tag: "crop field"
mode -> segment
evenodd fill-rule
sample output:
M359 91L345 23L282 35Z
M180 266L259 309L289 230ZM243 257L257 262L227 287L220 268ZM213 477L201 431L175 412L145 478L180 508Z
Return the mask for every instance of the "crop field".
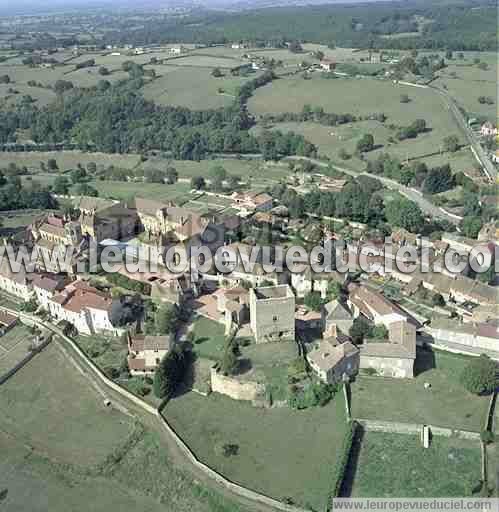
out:
M358 456L350 494L353 497L407 498L412 497L426 498L431 497L469 497L475 492L480 479L480 447L478 442L438 436L433 436L430 447L424 450L418 436L372 432L368 432L354 442L353 450Z
M358 377L352 387L352 417L425 424L479 432L486 416L488 397L473 395L467 392L460 382L460 376L469 359L463 356L428 350L418 350L415 368L416 378L407 380L376 377ZM430 389L423 388L426 381L432 385Z
M322 511L327 501L327 496L335 480L335 463L341 453L344 436L347 428L343 397L341 393L337 394L331 403L326 406L299 411L283 408L265 410L215 394L204 398L190 391L170 401L162 413L172 426L201 460L232 480L281 500L289 498L296 504ZM224 456L221 448L226 443L238 445L238 454L228 457Z
M224 77L216 78L211 75L211 69L205 69L194 67L186 67L182 69L177 67L182 59L175 59L175 66L172 71L163 73L163 69L168 70L169 66L161 66L160 77L143 87L144 97L153 101L158 104L180 106L203 110L228 106L234 101L234 96L237 88L250 78L254 78L257 74L251 74L248 78L234 77L227 72ZM232 60L224 59L230 64ZM201 59L201 57L191 57L194 58Z

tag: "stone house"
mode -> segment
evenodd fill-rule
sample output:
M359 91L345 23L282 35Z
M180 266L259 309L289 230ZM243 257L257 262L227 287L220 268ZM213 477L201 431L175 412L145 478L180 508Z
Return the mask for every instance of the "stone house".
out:
M34 248L37 252L37 268L41 269L48 272L73 272L76 266L78 254L83 243L83 238L80 224L51 214L34 222L30 227L31 233L35 242ZM68 256L66 259L66 252L68 252Z
M318 329L322 330L322 316L320 311L315 311L306 307L306 306L301 305L297 307L295 314L295 321L296 329L300 331L314 329Z
M365 341L360 347L360 368L364 369L373 368L381 375L399 378L413 378L413 369L416 356L416 331L422 326L415 319L381 294L366 286L352 285L349 287L350 295L348 301L355 317L362 315L377 325L384 325L388 331L388 340Z
M49 304L54 295L62 291L69 281L70 280L65 275L45 273L43 274L35 274L32 281L33 290L35 294L37 301L45 310L49 311Z
M416 358L416 326L405 320L399 320L389 324L388 329L388 341L364 341L363 345L359 346L360 352L360 369L374 369L379 375L397 378L412 378L414 375L414 362Z
M15 316L3 311L0 311L0 336L4 335L17 324L18 320L19 319Z
M325 58L320 61L320 68L324 71L330 72L334 70L336 66L336 64L333 60Z
M253 334L257 343L261 343L295 338L295 297L292 290L289 285L278 285L276 286L254 288L250 289L249 295L250 301L250 323Z
M0 288L8 293L17 297L26 302L30 300L33 295L32 280L33 274L26 271L24 266L19 267L19 272L14 272L7 258L3 257L0 262Z
M122 330L114 326L111 321L110 314L113 307L114 300L108 295L102 292L82 281L78 280L69 284L51 298L48 303L48 309L51 316L57 321L66 321L74 325L78 332L90 335L96 333L111 333L115 335L121 334Z
M353 315L347 305L335 299L335 300L329 302L323 306L322 313L322 323L323 331L325 336L330 336L332 332L340 331L344 334L348 335L350 329L353 324Z
M345 376L352 377L358 373L359 365L359 349L349 341L340 344L334 336L320 341L316 346L306 354L307 360L313 370L323 382L331 384L341 381Z
M120 240L131 236L136 233L138 220L136 211L119 202L105 199L90 197L80 197L74 203L75 207L80 210L80 215L79 222L81 226L82 234L89 237L98 243L104 240Z
M484 352L495 357L499 356L499 326L497 322L497 310L495 321L461 323L453 319L438 319L432 320L431 325L426 328L426 332L431 335L437 344L446 346L454 349L477 354L478 353Z
M162 358L170 351L173 346L173 342L170 336L132 335L128 332L128 355L127 359L130 372L133 376L140 375L150 375L154 373Z
M220 288L213 294L217 300L217 311L224 314L225 324L230 326L233 324L240 326L249 320L249 292L245 288L239 287L232 288Z
M272 198L269 194L262 192L234 192L231 196L233 203L233 207L239 209L242 213L263 212L271 211L273 202Z

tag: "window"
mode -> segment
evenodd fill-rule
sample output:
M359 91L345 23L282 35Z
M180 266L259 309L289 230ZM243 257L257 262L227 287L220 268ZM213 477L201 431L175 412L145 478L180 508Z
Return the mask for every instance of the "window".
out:
M278 317L274 315L273 317L273 321L276 322L278 318Z

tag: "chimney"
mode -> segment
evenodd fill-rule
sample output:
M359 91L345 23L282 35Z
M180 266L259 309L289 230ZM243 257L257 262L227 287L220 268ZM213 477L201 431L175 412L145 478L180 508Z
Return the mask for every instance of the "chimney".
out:
M332 337L336 338L337 336L337 328L336 324L331 324L328 329L327 328L326 334L328 337Z

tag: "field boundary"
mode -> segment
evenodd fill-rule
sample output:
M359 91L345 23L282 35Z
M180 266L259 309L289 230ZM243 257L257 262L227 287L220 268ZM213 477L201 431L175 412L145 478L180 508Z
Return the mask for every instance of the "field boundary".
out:
M366 432L379 432L411 435L420 434L423 424L386 421L357 418L355 420L364 428ZM453 429L431 425L428 425L433 435L445 437L456 437L469 440L480 440L480 433L472 431Z
M282 503L265 495L235 483L226 478L199 460L197 458L186 443L182 440L158 409L140 399L132 393L126 390L106 377L94 362L89 359L77 344L57 327L52 324L40 320L30 315L23 314L1 306L0 310L19 315L20 317L45 328L56 334L73 349L92 372L104 385L110 388L124 398L132 402L144 411L158 418L158 422L164 432L166 432L186 459L212 481L223 487L234 495L247 499L255 504L267 506L269 510L278 510L284 512L306 512L305 509ZM85 372L87 379L93 378Z
M0 375L0 386L5 383L38 354L50 344L52 340L52 336L51 336L38 346L29 351L27 355L23 359L17 363L12 368L8 370L2 375Z

